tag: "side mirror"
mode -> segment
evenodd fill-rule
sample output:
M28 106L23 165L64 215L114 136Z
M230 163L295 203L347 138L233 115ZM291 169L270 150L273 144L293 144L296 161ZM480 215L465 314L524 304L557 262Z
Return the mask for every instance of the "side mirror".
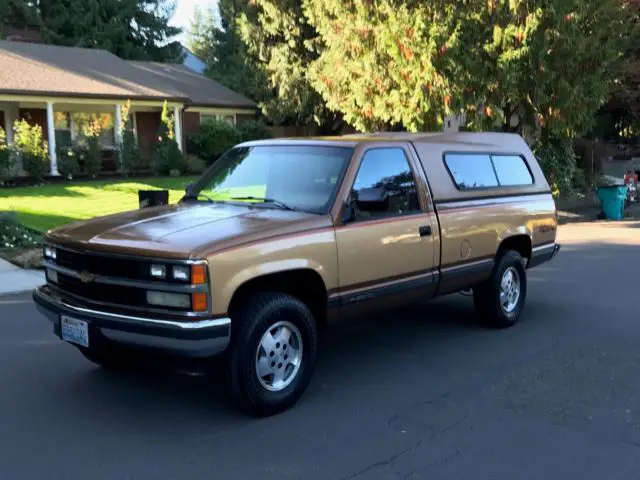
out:
M358 209L362 211L375 212L385 211L389 209L390 200L387 190L383 188L366 188L358 191L356 202Z
M344 207L343 214L343 218L342 220L344 224L352 222L356 220L356 213L354 208L351 204L347 203L346 202Z

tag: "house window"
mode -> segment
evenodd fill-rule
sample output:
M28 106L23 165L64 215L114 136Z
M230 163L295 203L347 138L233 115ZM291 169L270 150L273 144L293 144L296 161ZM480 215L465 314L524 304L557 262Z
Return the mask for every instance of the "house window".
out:
M226 121L234 125L236 124L236 118L235 114L227 115L211 113L200 113L200 124L208 120L221 120Z
M54 118L56 142L59 145L66 145L73 144L86 145L88 136L90 136L92 132L99 131L99 141L102 148L106 150L115 149L115 140L114 117L112 113L62 112L56 112Z
M217 115L213 114L200 113L200 122L201 124L207 121L217 119Z

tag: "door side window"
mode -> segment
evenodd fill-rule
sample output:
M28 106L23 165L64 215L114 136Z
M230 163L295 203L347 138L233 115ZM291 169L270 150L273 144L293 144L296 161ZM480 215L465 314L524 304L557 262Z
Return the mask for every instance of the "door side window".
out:
M355 211L355 220L358 221L410 214L420 212L420 208L415 179L407 158L403 150L399 148L380 148L367 151L364 155L352 189L351 204Z

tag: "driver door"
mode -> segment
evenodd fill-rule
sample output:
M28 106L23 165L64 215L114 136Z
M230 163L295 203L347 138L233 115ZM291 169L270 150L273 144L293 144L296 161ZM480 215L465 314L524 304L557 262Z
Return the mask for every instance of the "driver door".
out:
M387 147L370 147L362 153L347 201L343 224L336 227L336 232L339 266L339 293L343 312L359 313L431 297L435 291L437 276L434 267L434 230L429 213L428 193L425 185L417 183L424 177L418 175L410 154L400 146L395 145Z

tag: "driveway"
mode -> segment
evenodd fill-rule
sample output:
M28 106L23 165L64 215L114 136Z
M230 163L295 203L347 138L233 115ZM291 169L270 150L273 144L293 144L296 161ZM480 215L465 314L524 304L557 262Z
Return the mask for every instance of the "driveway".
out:
M297 407L279 416L257 420L238 415L222 391L211 387L203 378L141 374L111 375L87 363L73 348L55 340L45 320L37 315L28 296L0 297L0 479L26 479L191 479L415 479L638 479L640 467L640 222L620 224L576 225L562 226L559 235L564 248L554 262L530 271L528 305L521 324L506 331L491 331L474 324L470 299L457 295L366 321L337 324L326 333L313 386Z

